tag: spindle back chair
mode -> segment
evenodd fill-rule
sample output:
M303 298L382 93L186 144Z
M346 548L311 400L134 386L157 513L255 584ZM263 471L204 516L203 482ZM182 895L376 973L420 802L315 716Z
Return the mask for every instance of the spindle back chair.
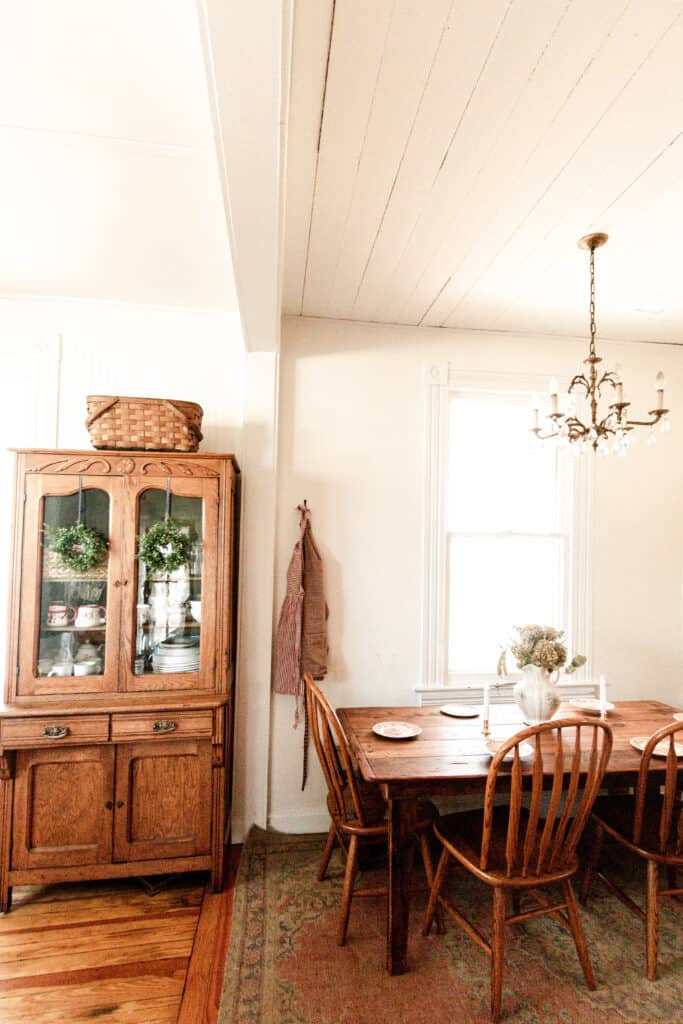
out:
M683 894L683 888L677 886L677 869L683 867L683 801L680 796L683 783L683 722L675 721L658 730L648 738L643 751L634 795L605 797L597 800L592 814L595 836L588 858L581 889L581 901L586 902L593 878L597 876L646 926L646 973L650 980L656 980L659 930L659 903L662 897ZM605 833L647 863L646 910L639 907L614 880L598 869ZM660 887L659 873L661 864L667 868L668 887ZM653 760L664 761L664 776L652 771Z
M358 863L359 844L387 843L389 826L386 816L386 805L377 788L362 781L356 773L347 738L334 710L320 689L309 675L305 674L307 718L309 727L328 789L327 804L332 819L317 879L323 881L335 844L339 844L346 862L340 921L338 929L337 940L339 945L345 944L352 897L357 896L378 896L387 894L387 886L358 889L354 889ZM437 814L432 804L419 804L416 832L428 885L433 885L434 873L427 835ZM443 928L442 920L438 920L439 928Z
M459 926L491 957L491 1018L498 1021L501 1011L505 926L549 913L571 931L588 988L596 987L571 882L578 868L577 846L600 788L612 747L611 728L603 721L574 718L551 721L525 729L504 742L494 756L488 773L483 810L445 815L435 823L434 831L443 848L423 925L423 934L427 935L438 906L443 905ZM441 893L452 857L493 890L493 934L490 942ZM562 901L551 903L537 890L558 883L563 895ZM537 906L522 913L520 898L524 890L533 897ZM504 806L496 803L496 797L510 789ZM506 912L506 895L512 894L512 915ZM531 747L531 754L525 759L520 749L524 743Z

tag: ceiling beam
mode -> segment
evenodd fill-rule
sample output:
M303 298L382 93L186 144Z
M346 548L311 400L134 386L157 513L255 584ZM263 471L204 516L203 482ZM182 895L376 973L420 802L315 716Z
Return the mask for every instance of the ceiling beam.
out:
M292 0L196 0L226 221L245 343L248 351L277 351L279 347L281 306L284 221L284 177L292 28Z

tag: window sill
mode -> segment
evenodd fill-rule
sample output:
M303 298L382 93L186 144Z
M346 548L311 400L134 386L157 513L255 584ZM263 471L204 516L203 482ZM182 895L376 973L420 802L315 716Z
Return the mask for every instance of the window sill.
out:
M418 706L437 706L450 702L477 705L483 703L484 682L470 683L464 682L456 684L451 683L441 687L416 687L415 692L417 696ZM597 696L597 684L589 681L558 682L557 687L562 691L562 695L568 699ZM490 702L497 704L509 704L514 703L512 684L516 679L501 686L494 677L491 681L490 692Z

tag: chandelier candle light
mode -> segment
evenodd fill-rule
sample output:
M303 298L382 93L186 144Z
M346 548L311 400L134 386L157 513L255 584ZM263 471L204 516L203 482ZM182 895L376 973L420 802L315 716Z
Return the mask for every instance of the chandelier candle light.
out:
M656 407L648 412L648 420L628 419L629 402L624 402L623 385L618 371L605 371L599 377L598 366L603 360L596 354L595 341L596 331L595 308L595 250L607 242L608 234L594 233L582 237L577 244L590 252L590 340L589 355L584 361L588 371L573 376L568 388L569 406L567 413L560 411L557 382L554 377L550 383L551 410L546 417L550 422L545 433L539 423L539 409L534 406L531 432L540 440L557 439L559 443L570 446L575 453L586 450L589 446L602 455L607 455L610 449L620 455L626 455L634 426L650 427L649 444L656 443L654 428L659 422L661 432L669 429L668 410L664 406L664 376L661 371L657 373L655 383L657 396ZM576 393L582 391L590 407L590 421L586 424L576 416ZM606 414L602 418L597 408L604 388L611 387L615 400L609 404Z

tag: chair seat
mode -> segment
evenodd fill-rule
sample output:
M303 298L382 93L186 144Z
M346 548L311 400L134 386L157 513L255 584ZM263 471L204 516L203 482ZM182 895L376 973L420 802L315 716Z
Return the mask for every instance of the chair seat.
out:
M436 836L449 848L450 852L476 875L494 885L504 885L510 881L507 871L506 850L509 808L502 806L494 809L487 869L483 870L479 867L481 846L483 813L479 810L452 813L441 817L435 822L434 829ZM549 884L572 876L578 870L578 858L574 855L557 869L536 874L532 873L538 856L538 846L535 846L530 859L530 873L525 878L516 872L514 878L514 886L532 888L540 884ZM527 810L521 809L519 834L524 835L529 816Z
M599 820L611 834L620 839L627 847L640 854L654 860L661 860L670 863L672 858L678 859L683 865L683 852L677 854L675 846L675 838L671 838L665 851L659 851L659 829L663 798L657 797L647 800L645 804L640 844L636 844L632 842L635 804L635 795L601 797L596 800L592 815ZM674 806L674 819L677 819L683 809L683 804L677 800Z

